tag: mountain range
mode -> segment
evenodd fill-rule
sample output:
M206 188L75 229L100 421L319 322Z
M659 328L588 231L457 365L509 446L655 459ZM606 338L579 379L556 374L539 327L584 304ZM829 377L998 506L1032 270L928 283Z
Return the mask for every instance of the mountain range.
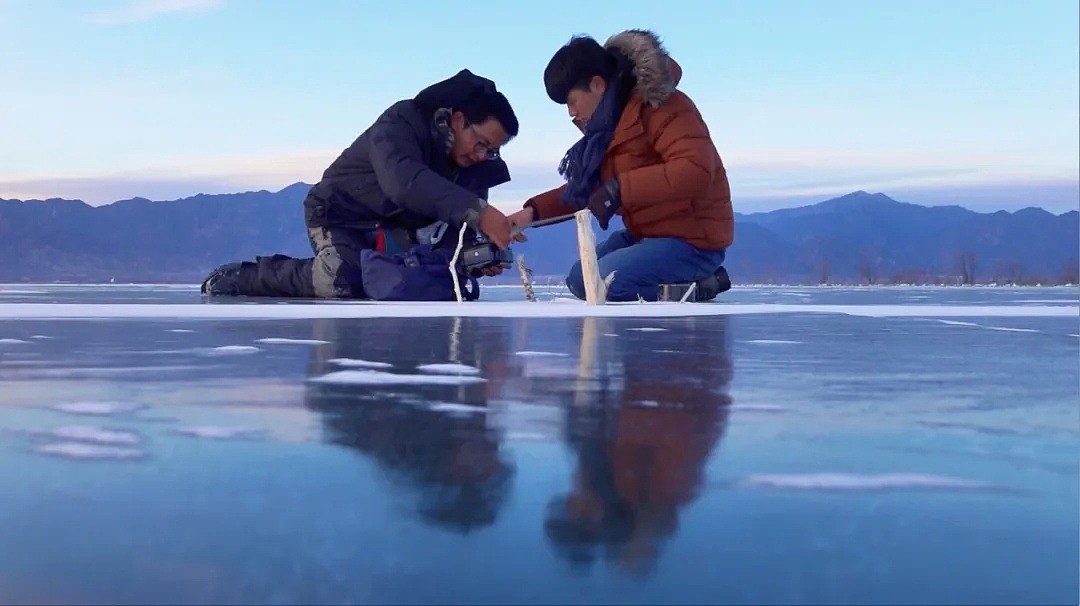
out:
M728 251L726 266L735 283L974 283L1077 283L1080 215L1076 210L1056 215L1035 207L1012 212L979 213L957 206L928 207L896 201L883 194L859 191L811 205L752 214L736 214L735 242ZM311 256L303 223L302 200L311 185L296 183L276 192L265 191L195 196L167 202L136 198L95 207L78 200L0 200L0 282L200 282L210 270L223 263L276 253ZM527 230L529 242L513 246L537 277L561 276L577 257L576 232L573 222ZM593 224L599 242L605 237Z

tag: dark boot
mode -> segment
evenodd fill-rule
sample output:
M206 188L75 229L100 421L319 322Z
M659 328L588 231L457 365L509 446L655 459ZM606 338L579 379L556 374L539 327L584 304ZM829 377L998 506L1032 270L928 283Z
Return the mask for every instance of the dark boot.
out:
M240 278L244 263L238 262L220 266L211 272L203 282L201 286L201 293L212 296L239 296L242 292Z
M696 302L704 302L713 300L717 295L730 289L731 283L729 276L725 268L722 265L713 275L698 281L693 297Z

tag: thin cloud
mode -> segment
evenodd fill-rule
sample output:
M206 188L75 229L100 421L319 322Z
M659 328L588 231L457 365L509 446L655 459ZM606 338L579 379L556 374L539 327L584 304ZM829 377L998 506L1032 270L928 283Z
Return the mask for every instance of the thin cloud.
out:
M117 10L93 15L88 18L93 23L109 25L140 23L171 14L206 12L218 8L224 4L224 0L130 0L126 6Z
M280 189L280 187L260 187L238 180L225 180L208 177L145 178L110 176L96 177L76 177L38 178L4 181L0 181L0 199L36 200L57 198L81 200L95 206L138 197L154 200L169 200L187 197L201 193L212 194L229 193L265 189Z

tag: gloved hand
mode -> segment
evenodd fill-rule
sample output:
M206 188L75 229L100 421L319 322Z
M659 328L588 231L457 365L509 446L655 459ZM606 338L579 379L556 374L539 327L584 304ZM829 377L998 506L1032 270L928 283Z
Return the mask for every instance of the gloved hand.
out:
M621 201L619 189L619 185L617 179L613 178L603 184L589 197L588 204L588 208L597 219L602 230L607 230L611 219L616 213L621 206Z

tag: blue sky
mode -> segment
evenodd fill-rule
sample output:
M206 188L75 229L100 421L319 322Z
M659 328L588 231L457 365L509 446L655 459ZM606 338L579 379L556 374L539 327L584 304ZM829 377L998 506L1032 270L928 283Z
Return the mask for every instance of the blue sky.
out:
M554 167L577 135L562 106L551 103L543 92L542 71L552 53L575 32L602 39L631 26L654 29L685 70L681 88L698 104L729 173L736 210L749 212L812 202L861 188L922 204L956 203L978 210L1016 209L1034 204L1058 212L1080 207L1080 50L1077 1L866 1L622 2L383 2L300 0L0 0L0 198L75 197L97 204L139 195L156 199L255 189L275 190L295 181L311 182L387 105L465 67L495 80L514 105L522 124L520 136L503 151L515 180L493 192L493 200L510 206L560 181Z

